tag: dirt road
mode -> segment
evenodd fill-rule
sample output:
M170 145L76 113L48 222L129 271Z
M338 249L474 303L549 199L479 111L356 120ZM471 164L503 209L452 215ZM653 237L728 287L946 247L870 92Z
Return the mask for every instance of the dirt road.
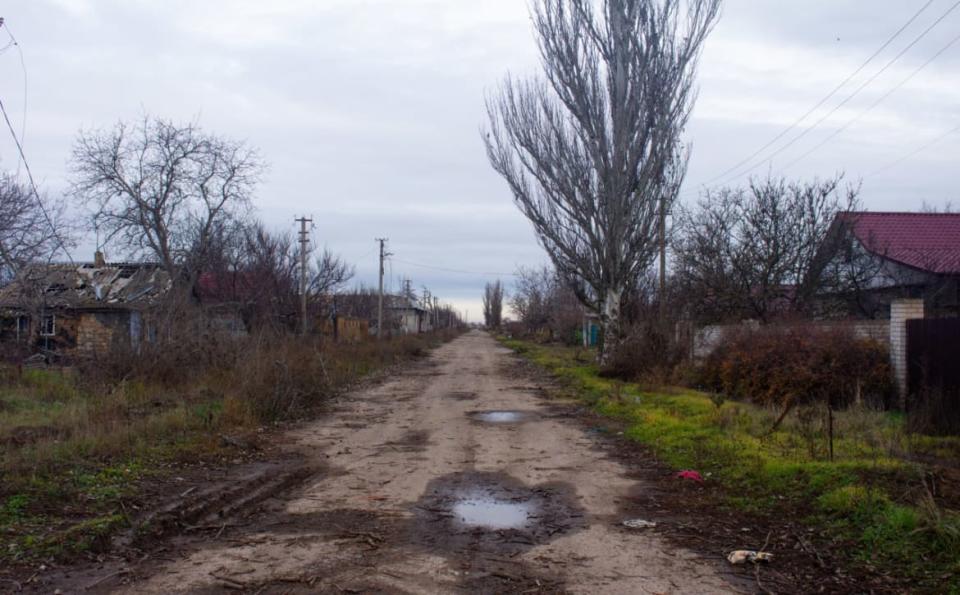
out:
M551 404L514 357L486 334L474 331L452 342L382 384L345 396L331 415L294 431L293 440L312 462L315 472L302 486L262 504L258 513L238 525L184 543L148 572L135 569L123 574L126 584L107 576L94 590L135 593L212 592L261 592L438 593L461 592L717 593L738 591L719 565L669 545L654 529L626 529L618 503L629 493L642 488L615 459L606 456L568 407Z

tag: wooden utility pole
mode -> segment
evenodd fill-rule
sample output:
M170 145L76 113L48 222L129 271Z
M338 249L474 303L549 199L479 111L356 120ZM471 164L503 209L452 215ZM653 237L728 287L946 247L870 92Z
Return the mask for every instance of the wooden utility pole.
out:
M378 321L377 334L378 340L382 339L383 333L383 311L384 261L386 257L391 255L385 251L385 243L389 240L385 238L377 238L376 241L379 242L379 287L378 310Z
M307 334L308 323L307 318L307 270L306 266L307 258L307 246L309 242L309 233L307 227L307 223L312 223L312 219L302 217L294 220L300 223L301 227L299 232L300 252L300 274L301 322L301 335L304 336Z

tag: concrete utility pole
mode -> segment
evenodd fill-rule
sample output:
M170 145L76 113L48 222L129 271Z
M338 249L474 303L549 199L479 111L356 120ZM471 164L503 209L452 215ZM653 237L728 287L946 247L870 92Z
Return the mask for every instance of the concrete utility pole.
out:
M430 304L431 302L430 293L426 286L422 286L422 293L420 303L424 310L428 315L426 319L427 323L431 325L431 331L432 329L432 316L429 315L430 311Z
M439 301L437 297L433 297L433 310L435 323L434 326L435 329L439 329L440 325L438 305L438 301Z
M294 220L300 223L299 240L301 248L300 253L300 270L301 276L300 280L301 314L301 335L304 336L307 334L308 321L307 323L307 271L306 267L307 253L307 245L309 242L307 224L312 223L312 219L302 217Z
M383 331L383 292L384 270L384 259L392 254L385 252L385 243L389 240L386 238L377 238L376 241L379 242L379 287L378 310L378 321L377 334L378 340L382 339Z

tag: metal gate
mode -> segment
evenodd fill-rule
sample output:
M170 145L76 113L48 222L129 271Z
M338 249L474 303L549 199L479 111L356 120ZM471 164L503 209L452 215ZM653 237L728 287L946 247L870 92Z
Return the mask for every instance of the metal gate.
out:
M950 412L960 410L960 318L907 320L907 379L909 392L915 404L919 400L932 398L940 402L939 406Z

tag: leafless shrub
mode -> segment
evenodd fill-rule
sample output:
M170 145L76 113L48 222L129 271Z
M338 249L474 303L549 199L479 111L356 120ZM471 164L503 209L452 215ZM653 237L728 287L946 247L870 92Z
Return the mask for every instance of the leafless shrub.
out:
M675 369L682 361L685 355L685 350L677 344L672 335L668 333L654 320L632 326L630 332L622 344L622 348L610 356L607 364L603 367L602 374L628 380L640 381L646 384L657 386L664 386L672 383Z
M871 259L859 258L843 234L836 234L830 243L825 242L838 214L858 208L858 187L841 188L842 175L831 179L789 183L782 179L753 180L747 189L723 189L706 192L695 208L682 212L679 217L674 245L676 257L675 278L687 300L687 308L696 319L705 322L751 319L766 321L786 314L812 311L817 294L825 293L855 300L869 279L876 275L878 265Z
M520 327L523 335L561 341L568 344L575 344L583 323L584 310L575 294L563 280L549 267L533 268L519 267L517 271L516 281L510 302L512 308L519 318Z

